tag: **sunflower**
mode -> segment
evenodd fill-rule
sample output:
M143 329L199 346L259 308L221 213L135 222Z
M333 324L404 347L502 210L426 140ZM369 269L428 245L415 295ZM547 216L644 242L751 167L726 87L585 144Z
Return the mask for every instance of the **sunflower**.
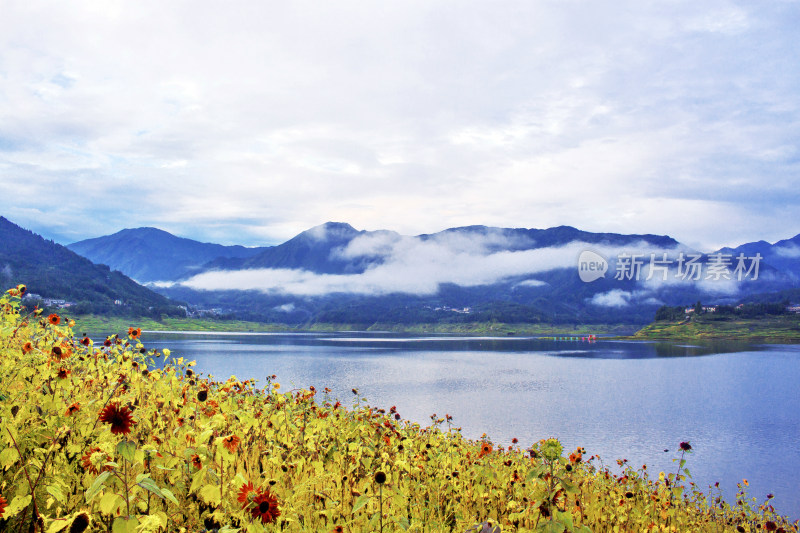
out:
M692 449L691 445L687 442L681 442L680 445L679 444L681 450L685 451L689 451Z
M61 346L53 346L51 350L51 356L53 360L64 360L68 358L72 355L72 350L68 343L62 342Z
M62 367L63 368L59 368L57 375L57 377L59 380L67 378L71 372L69 369L66 369Z
M264 492L259 491L253 501L254 505L251 511L253 518L258 518L265 524L275 522L280 515L277 498L268 490Z
M223 438L222 441L223 446L232 453L236 453L235 452L240 442L240 438L235 435L230 435Z
M61 319L58 314L53 313L48 316L48 322L52 325L56 325L60 324L61 320Z
M81 533L85 531L90 524L90 519L88 514L84 512L79 514L75 517L70 525L68 532L71 533Z
M6 499L1 495L0 496L0 517L2 517L4 513L6 507L8 503Z
M98 447L93 447L85 453L81 458L81 464L84 469L91 474L95 475L102 471L112 470L110 466L104 466L99 470L96 464L104 463L112 459ZM97 460L97 458L93 461L92 457L99 453L102 454L100 458L102 460Z
M81 339L80 343L84 345L84 346L88 346L92 344L92 340L85 336Z
M202 463L198 454L193 454L191 457L191 462L194 468L198 469L198 470L202 468Z
M128 334L130 338L134 339L138 338L141 334L141 328L137 328L129 327Z
M133 423L132 415L129 409L125 406L120 407L119 403L114 402L107 405L101 412L99 417L100 421L111 425L111 432L114 434L120 434L127 435L131 430L131 426Z
M31 342L29 341L23 345L22 350L23 353L26 354L32 351L33 350L33 346Z
M491 453L493 449L491 444L487 443L483 443L481 447L481 450L478 456L480 458L481 458Z
M243 510L249 505L250 499L250 494L255 494L256 492L252 482L248 482L245 484L243 484L238 493L237 500L244 505L242 505Z
M68 407L65 412L65 416L70 416L80 410L80 404L79 402L75 402L68 406Z

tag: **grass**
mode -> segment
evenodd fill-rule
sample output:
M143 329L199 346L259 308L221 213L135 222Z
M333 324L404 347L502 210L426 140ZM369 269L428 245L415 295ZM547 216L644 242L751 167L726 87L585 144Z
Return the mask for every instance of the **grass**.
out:
M769 343L795 343L800 342L800 315L784 315L756 318L719 317L712 314L708 314L681 321L656 321L638 331L629 338L640 340L673 340L677 341L694 340L734 340Z
M220 332L224 331L235 332L271 332L287 330L287 326L236 320L220 320L193 318L170 318L166 317L158 320L146 317L135 318L119 317L107 317L95 315L80 315L75 318L76 324L76 330L96 332L110 332L127 331L128 327L135 325L146 331L209 331Z
M554 324L510 324L495 322L469 323L407 324L376 323L372 325L340 323L316 323L302 327L271 323L264 323L234 320L218 320L206 318L164 318L157 320L146 317L139 318L109 317L94 315L80 315L75 318L77 331L106 332L127 331L128 327L135 325L146 331L184 331L279 332L314 331L323 332L346 331L382 331L413 334L450 334L504 336L515 335L553 335L626 334L633 332L634 326L623 324L574 325Z

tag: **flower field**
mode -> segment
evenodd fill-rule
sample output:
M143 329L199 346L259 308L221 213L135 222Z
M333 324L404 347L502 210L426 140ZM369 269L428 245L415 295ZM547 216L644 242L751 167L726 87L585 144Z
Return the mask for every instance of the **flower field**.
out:
M219 381L197 374L192 363L146 347L138 327L97 342L73 332L73 322L56 314L46 316L20 306L25 287L20 285L0 296L0 532L57 532L110 531L116 533L172 531L448 532L547 531L615 532L664 531L797 531L797 525L780 516L769 503L747 498L745 481L735 502L721 502L717 487L695 488L686 469L692 445L681 442L674 472L649 474L645 466L635 468L622 459L616 474L582 449L564 450L556 438L501 448L486 438L476 442L464 438L448 416L432 418L427 428L403 419L394 407L386 411L368 406L355 389L349 406L313 388L284 391L272 375L261 385L232 377Z

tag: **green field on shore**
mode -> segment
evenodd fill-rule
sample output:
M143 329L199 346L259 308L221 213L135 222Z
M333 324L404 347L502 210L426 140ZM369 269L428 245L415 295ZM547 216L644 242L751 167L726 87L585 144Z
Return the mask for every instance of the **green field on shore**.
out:
M800 315L783 315L754 318L724 317L719 317L709 314L682 321L656 321L638 331L631 339L650 340L737 340L759 342L788 343L800 342Z
M125 332L129 326L141 327L145 331L274 332L317 331L322 332L345 331L382 331L415 334L447 333L469 335L493 335L498 336L521 335L568 335L609 334L623 335L631 334L636 330L636 326L621 324L575 325L553 324L509 324L494 322L452 324L400 324L378 323L370 325L341 323L319 323L300 327L283 324L274 324L233 320L222 320L190 318L164 318L158 321L147 317L132 318L85 315L75 317L76 330L91 332Z
M339 323L319 323L301 327L287 325L243 321L188 318L164 318L158 321L148 317L130 318L87 315L75 317L76 330L107 333L125 332L131 326L141 327L144 331L270 332L286 332L309 331L323 332L346 331L381 331L412 334L449 334L503 336L526 335L570 335L609 334L632 340L738 340L758 342L794 343L800 341L800 315L786 315L755 318L721 317L706 315L683 321L656 321L636 331L637 326L622 324L600 324L578 325L552 324L510 324L495 322L470 323L412 324L377 323L372 325Z

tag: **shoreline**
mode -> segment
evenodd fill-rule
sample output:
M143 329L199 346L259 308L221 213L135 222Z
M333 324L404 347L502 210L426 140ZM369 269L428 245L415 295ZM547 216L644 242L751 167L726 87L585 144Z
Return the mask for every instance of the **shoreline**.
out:
M481 323L407 324L376 323L371 325L343 323L320 323L303 326L235 320L193 319L165 318L159 321L146 317L104 317L89 315L75 317L75 330L97 332L126 332L128 327L139 327L144 331L159 332L276 333L325 333L349 331L368 333L380 332L415 335L428 334L455 334L467 336L486 336L504 338L517 336L568 337L582 337L599 334L603 339L637 341L676 341L680 342L723 341L780 344L800 344L800 315L747 319L719 317L708 318L704 317L687 321L657 321L642 327L628 324L599 324L577 325L551 324L511 324L495 322Z
M520 335L567 336L610 335L629 335L634 333L642 326L623 324L600 324L578 325L544 324L510 324L495 322L452 324L400 324L378 323L369 325L346 323L320 323L304 326L231 320L191 319L165 318L159 321L146 317L104 317L93 315L74 316L76 331L106 332L110 331L125 332L128 327L140 327L143 331L162 332L197 332L302 333L349 331L368 332L382 332L416 334L450 334L495 336L499 338Z

